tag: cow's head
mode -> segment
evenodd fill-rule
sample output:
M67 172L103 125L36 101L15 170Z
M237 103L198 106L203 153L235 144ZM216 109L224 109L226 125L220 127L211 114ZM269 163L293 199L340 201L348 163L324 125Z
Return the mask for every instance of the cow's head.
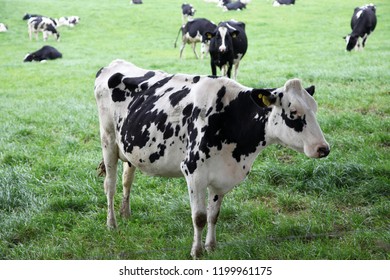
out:
M312 96L315 90L314 86L304 89L301 84L300 80L296 79L288 80L282 88L271 90L253 90L252 94L252 98L260 107L273 107L268 123L267 134L281 144L289 147L299 152L303 152L307 157L315 158L326 157L330 151L329 145L325 139L316 118L317 104Z
M220 23L215 31L211 32L206 32L206 38L212 39L212 37L215 41L215 42L218 47L218 51L221 53L232 51L232 49L231 49L233 45L232 40L238 36L239 32L239 31L229 25L230 24L224 23Z
M344 38L346 42L346 50L349 51L353 50L354 48L359 47L358 44L358 36L350 34L342 38Z

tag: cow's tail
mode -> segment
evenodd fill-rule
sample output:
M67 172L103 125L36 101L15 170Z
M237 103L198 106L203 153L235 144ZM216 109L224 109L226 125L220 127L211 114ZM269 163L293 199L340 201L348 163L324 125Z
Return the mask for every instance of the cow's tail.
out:
M177 41L180 33L183 29L184 26L181 26L179 29L176 39L174 43L174 47L175 49L177 45Z

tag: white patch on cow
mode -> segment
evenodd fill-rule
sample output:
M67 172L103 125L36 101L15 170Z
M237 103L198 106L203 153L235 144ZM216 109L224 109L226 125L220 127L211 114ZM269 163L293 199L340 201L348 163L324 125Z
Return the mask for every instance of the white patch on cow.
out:
M356 18L358 19L361 15L363 11L364 10L361 10L356 13Z
M219 51L221 52L225 52L227 48L226 47L226 35L228 31L229 30L225 27L219 27L218 30L221 36L222 42L220 46L219 47Z

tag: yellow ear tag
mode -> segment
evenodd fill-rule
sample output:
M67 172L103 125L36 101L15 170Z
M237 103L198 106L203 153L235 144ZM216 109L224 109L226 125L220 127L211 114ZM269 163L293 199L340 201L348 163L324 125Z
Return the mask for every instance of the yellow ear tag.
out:
M271 104L268 98L265 96L261 94L260 95L259 93L258 98L262 100L262 101L266 106L270 106Z
M212 38L211 34L207 34L207 38L210 39Z

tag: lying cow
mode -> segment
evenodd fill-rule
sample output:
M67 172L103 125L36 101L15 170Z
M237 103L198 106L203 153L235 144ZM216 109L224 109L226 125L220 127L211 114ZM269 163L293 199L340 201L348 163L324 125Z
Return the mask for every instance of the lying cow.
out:
M34 32L37 41L38 39L38 32L42 32L43 34L43 40L45 41L47 40L49 35L51 35L56 38L58 42L60 38L60 35L56 28L57 24L57 21L51 18L43 17L31 17L28 21L27 26L28 24L28 31L30 40L32 39L32 35Z
M185 3L181 5L182 11L182 20L183 24L184 24L190 20L192 20L193 17L196 11L192 5L190 4Z
M51 46L45 45L47 46L44 46L40 49L32 53L26 55L25 59L24 57L24 62L38 61L42 62L48 60L53 60L58 58L62 58L62 55L58 50Z
M245 29L245 24L241 22L232 21L221 22L213 32L207 32L205 36L211 37L209 50L210 54L212 75L216 75L218 66L222 71L222 75L230 78L233 65L234 65L234 72L233 79L237 79L237 73L240 61L246 53L248 44Z
M192 247L191 254L195 259L202 254L202 232L207 223L208 227L205 248L209 251L216 247L216 225L221 204L224 196L246 178L258 154L267 146L274 143L283 144L311 158L326 157L331 151L316 120L317 105L313 97L314 87L305 90L298 79L288 80L283 87L271 90L250 88L224 77L202 76L180 74L172 75L161 71L145 70L123 60L115 60L107 67L101 69L97 74L95 82L95 94L99 115L101 142L106 173L104 187L108 203L107 225L112 228L117 226L114 208L114 197L116 189L117 165L119 159L128 163L123 165L123 199L120 214L125 217L130 216L130 191L136 168L149 175L169 177L185 177L189 193L194 231L194 241Z
M58 20L58 26L66 26L73 27L79 23L80 19L80 17L76 16L71 16L67 17L60 17Z
M374 4L371 4L355 8L354 12L351 19L351 24L352 32L344 38L347 44L346 49L347 51L351 51L352 49L361 50L365 47L365 43L368 37L374 30L376 26L377 21L376 14L376 8ZM360 44L360 38L362 42Z
M274 6L289 5L293 5L295 4L295 0L274 0L273 5Z
M26 13L23 17L22 19L24 20L28 20L33 17L44 17L44 16L37 14L32 14Z
M223 10L226 11L234 11L232 10L240 11L246 8L246 4L241 2L240 0L238 0L238 1L230 3L228 3L223 6Z
M208 32L212 32L216 27L216 25L210 21L204 18L197 18L199 19L194 19L188 22L180 28L175 42L173 47L176 47L177 40L181 30L182 36L182 45L180 49L180 58L182 58L182 54L186 44L191 44L194 53L197 59L199 57L196 51L196 42L202 42L201 53L201 60L207 54L210 42L210 37L204 36Z

